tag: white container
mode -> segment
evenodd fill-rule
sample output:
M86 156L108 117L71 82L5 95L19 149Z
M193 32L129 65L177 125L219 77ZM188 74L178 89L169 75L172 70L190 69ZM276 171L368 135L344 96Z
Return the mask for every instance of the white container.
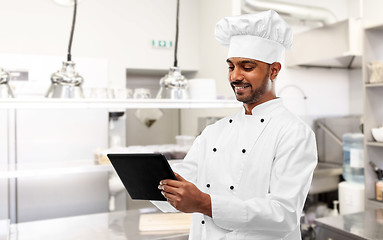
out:
M378 142L383 142L383 127L378 127L380 128L372 128L371 130L373 138Z
M370 72L369 83L379 83L383 82L383 63L378 61L372 61L367 64L367 66Z
M189 79L188 83L189 87L189 93L190 99L205 100L215 100L216 98L216 84L215 79L203 78L194 79Z
M351 182L344 181L338 184L339 188L338 190L339 198L339 207L340 213L341 215L354 213L364 211L364 195L365 189L364 184L355 183Z

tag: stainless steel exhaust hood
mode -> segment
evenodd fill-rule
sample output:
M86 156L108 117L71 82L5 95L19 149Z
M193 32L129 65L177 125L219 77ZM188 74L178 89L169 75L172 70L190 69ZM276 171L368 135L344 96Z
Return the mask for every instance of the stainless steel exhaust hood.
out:
M337 20L335 15L328 9L312 6L272 0L242 0L242 4L241 9L243 13L250 13L256 11L262 11L268 9L273 9L287 19L298 19L316 27L304 32L294 34L293 46L291 50L286 51L286 65L290 67L296 66L330 68L360 68L362 64L362 26L361 19L353 18L341 21Z
M295 66L339 68L360 68L362 64L362 24L361 19L350 18L346 20L341 21L321 27L313 29L294 35L294 41L292 49L290 51L286 51L286 65L290 67Z

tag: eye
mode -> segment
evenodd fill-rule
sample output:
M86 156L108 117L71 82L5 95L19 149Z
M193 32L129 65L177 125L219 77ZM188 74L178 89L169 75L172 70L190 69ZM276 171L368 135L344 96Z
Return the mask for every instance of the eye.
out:
M244 66L243 69L248 72L248 71L252 71L255 67L251 66Z
M228 66L229 71L233 71L234 70L234 66Z

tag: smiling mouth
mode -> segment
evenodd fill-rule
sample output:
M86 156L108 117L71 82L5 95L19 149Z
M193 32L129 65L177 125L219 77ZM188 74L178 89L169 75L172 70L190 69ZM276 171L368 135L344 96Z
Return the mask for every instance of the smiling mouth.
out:
M248 87L250 86L245 86L237 87L239 86L234 86L235 90L239 90L244 89Z

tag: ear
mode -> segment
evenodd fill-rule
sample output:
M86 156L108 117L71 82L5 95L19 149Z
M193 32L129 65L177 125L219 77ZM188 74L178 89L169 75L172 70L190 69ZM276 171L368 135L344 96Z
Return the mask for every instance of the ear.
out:
M275 62L271 64L270 67L270 78L271 80L275 80L278 75L280 70L281 70L281 64L279 62Z

